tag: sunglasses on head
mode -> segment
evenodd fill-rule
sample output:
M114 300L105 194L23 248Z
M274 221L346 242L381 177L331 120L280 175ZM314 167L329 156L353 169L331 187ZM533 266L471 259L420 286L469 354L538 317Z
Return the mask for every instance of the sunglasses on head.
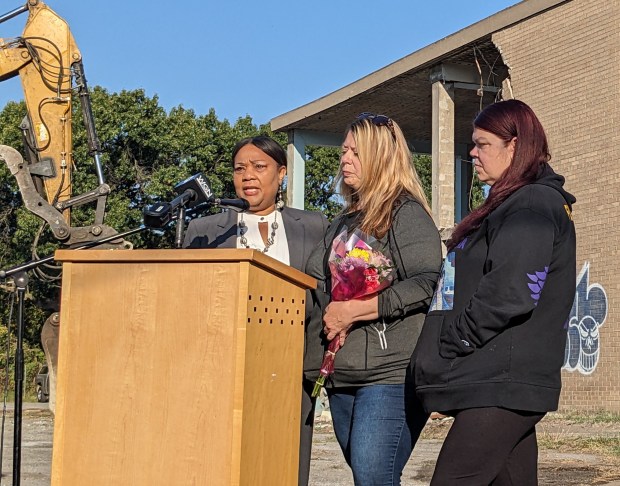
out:
M364 112L357 116L356 120L368 120L376 126L387 126L391 132L394 137L395 135L393 125L393 121L388 117L384 115L369 113L371 112Z

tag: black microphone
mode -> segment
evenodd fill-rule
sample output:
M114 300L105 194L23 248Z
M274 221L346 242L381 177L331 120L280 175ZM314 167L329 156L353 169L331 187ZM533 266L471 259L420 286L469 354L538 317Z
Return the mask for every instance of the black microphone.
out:
M245 199L241 198L237 199L229 199L217 198L212 202L217 206L227 209L232 209L238 212L247 210L250 206L249 202Z
M214 198L212 190L208 180L201 172L179 183L175 187L176 194L181 194L189 190L194 192L194 198L189 201L187 208L191 208L200 204L207 203L214 203Z
M208 180L203 174L199 173L179 183L175 187L175 191L180 195L169 202L158 203L146 207L143 211L144 225L151 228L160 228L165 226L171 221L174 214L180 207L184 207L191 208L197 205L205 203L214 203L213 193L209 184Z

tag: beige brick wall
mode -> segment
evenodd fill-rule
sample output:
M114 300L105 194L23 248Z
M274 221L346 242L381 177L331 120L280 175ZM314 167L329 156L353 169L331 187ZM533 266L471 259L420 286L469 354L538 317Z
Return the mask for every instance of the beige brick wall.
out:
M528 103L540 117L550 141L552 156L551 165L567 179L566 188L578 198L574 210L578 241L577 259L579 272L586 261L590 263L590 284L599 283L606 291L608 307L607 319L600 329L600 357L595 371L590 375L563 371L563 389L561 408L586 411L601 410L620 412L620 131L620 0L573 0L495 34L493 39L509 69L514 96Z

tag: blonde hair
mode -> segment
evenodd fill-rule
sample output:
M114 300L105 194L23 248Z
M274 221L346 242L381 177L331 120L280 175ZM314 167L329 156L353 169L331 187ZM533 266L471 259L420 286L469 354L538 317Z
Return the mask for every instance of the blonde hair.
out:
M380 239L387 234L392 223L392 211L401 196L408 195L421 204L428 214L431 214L420 180L413 164L413 158L400 127L390 119L384 124L378 124L370 118L359 118L347 127L345 137L350 132L355 140L357 153L362 169L359 188L355 190L343 183L342 164L336 179L345 202L343 213L359 210L362 216L359 229Z

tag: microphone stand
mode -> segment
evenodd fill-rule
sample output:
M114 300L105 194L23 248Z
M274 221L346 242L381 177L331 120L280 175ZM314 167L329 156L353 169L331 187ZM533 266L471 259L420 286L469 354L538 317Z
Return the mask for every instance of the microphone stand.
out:
M14 409L14 426L13 449L13 486L18 486L19 482L21 467L21 443L22 427L21 414L23 399L24 361L23 345L24 323L24 295L29 281L27 272L23 271L16 274L14 279L18 298L17 321L17 340L15 356L15 366L14 375L15 387L14 394L15 398Z
M23 398L24 364L23 337L25 327L24 320L24 298L29 279L26 271L55 260L53 255L42 259L30 261L5 270L0 270L0 278L5 279L14 275L14 280L18 297L17 320L17 341L16 345L14 378L15 382L14 424L12 486L20 486L21 464L21 446ZM122 233L86 243L75 248L76 250L94 247L147 229L144 225Z
M175 236L175 247L178 249L182 248L184 237L184 229L185 223L186 209L185 204L179 207L176 219L177 222Z
M243 199L215 199L214 201L189 208L189 214L194 215L206 206L213 206L238 212L245 210L249 208L249 203ZM184 239L185 223L185 218L188 212L186 202L178 208L176 215L171 218L171 222L176 220L175 241L175 246L178 250L182 248Z

